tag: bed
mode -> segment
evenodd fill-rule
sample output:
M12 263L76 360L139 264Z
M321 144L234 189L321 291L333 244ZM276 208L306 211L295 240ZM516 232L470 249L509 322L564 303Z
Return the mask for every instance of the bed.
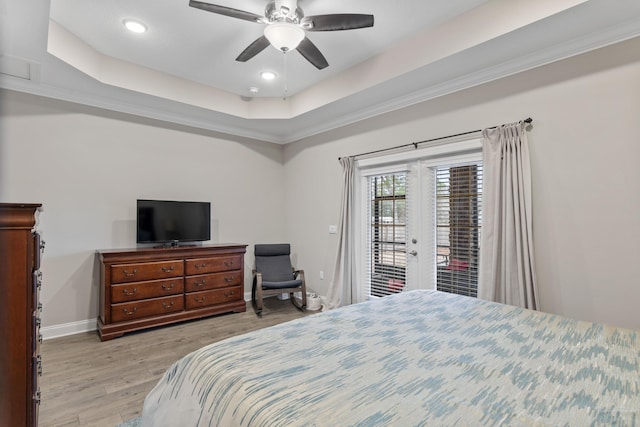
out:
M444 425L623 426L640 425L640 346L639 331L611 327L435 291L411 291L314 315L231 338L199 349L174 363L146 398L142 416L142 426L438 426Z

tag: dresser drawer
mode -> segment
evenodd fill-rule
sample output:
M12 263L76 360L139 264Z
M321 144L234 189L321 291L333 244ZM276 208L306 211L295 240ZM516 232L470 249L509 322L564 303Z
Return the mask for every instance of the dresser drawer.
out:
M32 390L38 390L39 386L39 377L43 374L42 362L42 358L40 354L38 354L33 356L31 361L32 373Z
M242 297L241 287L235 287L195 292L185 294L185 304L187 310L195 309L228 302L240 300Z
M227 271L240 270L242 266L243 259L243 255L230 255L226 256L220 256L207 258L191 259L185 260L185 265L186 275L199 275L203 274Z
M41 326L42 304L38 302L37 306L32 312L32 349L32 354L37 356L40 352L40 345L42 342Z
M182 276L184 272L184 265L182 260L171 260L167 261L140 263L111 265L111 283L117 283L134 282L146 280L159 279Z
M125 283L111 286L111 302L114 303L126 302L138 300L165 296L177 294L181 294L184 289L184 281L183 277L175 277L177 278L159 280Z
M186 277L185 282L185 292L192 292L240 285L242 284L243 276L241 271L235 271L231 272L228 272Z
M133 302L114 304L111 305L112 320L116 322L124 321L165 314L173 312L182 311L184 306L184 299L183 295L178 295Z

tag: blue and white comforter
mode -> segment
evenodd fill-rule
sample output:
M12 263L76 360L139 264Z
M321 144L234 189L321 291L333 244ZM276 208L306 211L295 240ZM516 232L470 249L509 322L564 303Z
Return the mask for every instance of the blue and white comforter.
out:
M440 426L444 425L573 426L601 425L640 426L640 332L571 320L561 317L434 291L412 291L319 314L249 333L207 346L186 356L171 367L146 399L143 411L143 426Z

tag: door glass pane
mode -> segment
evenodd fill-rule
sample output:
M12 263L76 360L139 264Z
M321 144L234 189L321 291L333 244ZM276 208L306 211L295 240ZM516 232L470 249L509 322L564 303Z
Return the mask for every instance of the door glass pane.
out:
M368 297L380 297L403 291L406 286L406 253L407 231L406 186L407 180L406 173L402 172L369 177L368 181L370 205L370 221L368 229L368 267L370 280L367 292Z
M482 176L482 164L473 164L461 166L436 168L436 239L437 289L443 291L477 297L480 234L481 226Z

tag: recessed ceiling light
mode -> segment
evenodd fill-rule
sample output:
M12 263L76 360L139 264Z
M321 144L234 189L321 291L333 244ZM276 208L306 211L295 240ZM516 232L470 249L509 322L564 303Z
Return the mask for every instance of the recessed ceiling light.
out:
M127 29L135 33L143 33L147 31L148 27L144 24L138 21L130 19L124 19L123 23Z
M259 75L265 80L271 80L275 79L276 75L274 72L268 71L264 71Z

